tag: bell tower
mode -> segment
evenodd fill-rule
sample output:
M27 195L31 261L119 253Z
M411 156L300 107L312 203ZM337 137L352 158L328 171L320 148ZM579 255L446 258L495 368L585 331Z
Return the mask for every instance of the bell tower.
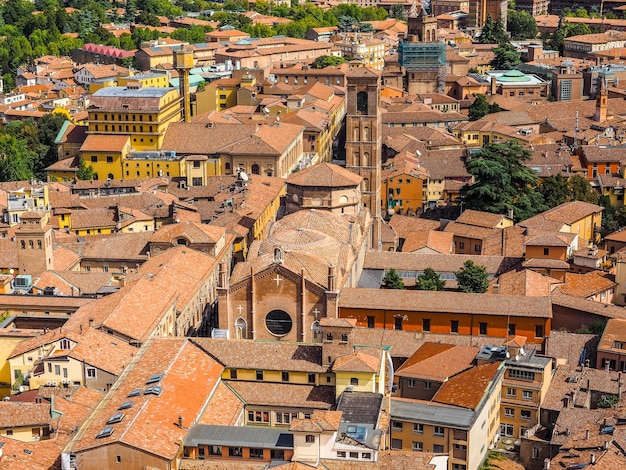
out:
M18 245L18 265L20 274L29 274L33 276L45 271L53 269L53 256L52 227L48 223L49 214L45 212L30 211L20 214L20 225L16 231L15 234Z
M381 250L381 198L380 194L381 182L381 122L380 93L381 79L379 73L366 67L359 67L348 72L347 77L346 149L346 168L362 177L362 203L371 213L373 220L373 225L370 246L374 249Z
M607 120L608 108L608 102L607 79L606 74L602 73L598 75L598 90L596 100L596 106L595 111L594 120L600 122L604 122Z

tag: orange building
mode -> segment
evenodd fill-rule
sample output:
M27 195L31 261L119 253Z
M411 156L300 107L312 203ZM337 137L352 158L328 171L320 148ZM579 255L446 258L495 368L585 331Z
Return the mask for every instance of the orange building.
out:
M594 146L583 146L581 149L581 161L587 172L587 179L590 181L595 181L599 175L619 175L621 166L626 163L626 154L623 146L608 147Z
M526 336L529 343L542 344L545 336L549 335L552 315L550 297L532 297L450 292L396 290L356 288L344 288L339 295L339 317L357 319L357 326L372 328L392 329L441 334L481 336L502 338L512 335Z

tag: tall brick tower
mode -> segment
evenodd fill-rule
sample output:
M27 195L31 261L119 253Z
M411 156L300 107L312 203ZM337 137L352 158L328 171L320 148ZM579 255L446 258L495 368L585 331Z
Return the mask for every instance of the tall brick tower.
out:
M362 198L363 204L370 212L374 220L372 230L371 247L375 249L381 249L381 155L382 151L381 142L381 124L380 93L381 79L378 72L365 67L360 67L350 71L347 76L346 148L346 168L362 177Z

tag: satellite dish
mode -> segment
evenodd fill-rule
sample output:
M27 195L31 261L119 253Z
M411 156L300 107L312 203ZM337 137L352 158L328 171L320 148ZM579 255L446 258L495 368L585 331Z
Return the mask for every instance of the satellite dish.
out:
M239 175L241 179L241 180L245 182L249 180L249 178L247 174L245 172L241 171Z
M270 110L266 107L264 107L263 112L267 114L271 113L270 112Z
M277 122L281 121L280 120L280 116L277 116L276 119Z
M519 361L520 358L519 355L516 355L515 357L515 361Z
M418 157L422 156L421 155L421 154L420 150L416 150L415 152Z
M19 386L19 389L18 389L20 393L23 393L25 390L26 389L25 386Z
M9 272L10 272L11 275L13 275L15 271L12 267Z
M526 352L525 354L524 348L520 348L520 354L523 356L525 356Z
M510 354L507 350L506 354L506 358L509 359L510 359Z

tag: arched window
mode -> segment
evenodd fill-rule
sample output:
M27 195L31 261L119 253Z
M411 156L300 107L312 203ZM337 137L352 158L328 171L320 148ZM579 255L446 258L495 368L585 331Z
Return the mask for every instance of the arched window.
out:
M360 141L360 129L359 127L355 127L353 131L353 140L356 141Z
M25 249L26 247L25 241L23 240L21 240L20 245L21 245L21 249Z
M247 323L245 319L241 317L239 317L235 322L236 338L239 339L246 339L247 337Z
M369 179L367 178L363 178L362 183L363 191L369 191Z
M34 244L33 240L29 240L29 248L32 249L34 248Z
M177 245L181 245L186 246L187 244L187 240L184 238L178 238L176 241Z
M38 249L42 249L43 245L42 246L42 242L41 240L37 240Z
M344 195L340 197L339 203L343 205L343 204L347 204L349 200L347 196Z
M110 173L109 173L107 177L110 181L111 180L114 179L114 175Z
M314 321L311 325L311 329L313 337L313 342L321 342L322 338L322 330L319 321Z
M251 168L251 170L252 174L259 175L260 175L260 168L258 164L253 164Z
M367 92L362 91L357 93L357 111L359 114L363 114L367 115L368 113L368 96Z
M363 158L361 166L369 166L369 154L368 152L364 152Z
M370 129L369 127L365 127L364 130L364 141L369 141L370 139Z
M266 170L265 173L266 176L270 176L270 178L273 174L272 170Z

